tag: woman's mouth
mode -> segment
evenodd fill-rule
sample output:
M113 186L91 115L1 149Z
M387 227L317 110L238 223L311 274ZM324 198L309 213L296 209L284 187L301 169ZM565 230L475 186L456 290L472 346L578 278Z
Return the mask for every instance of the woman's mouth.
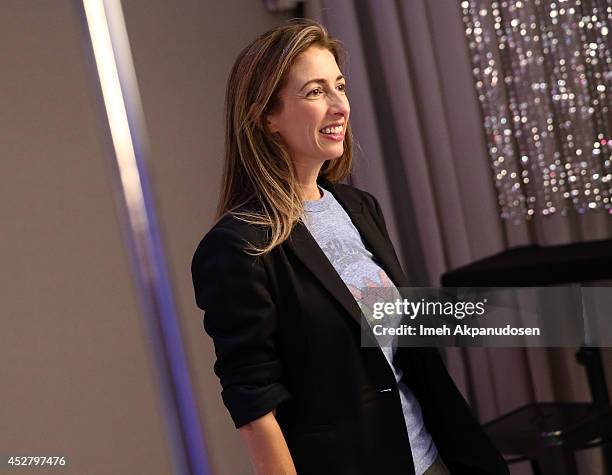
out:
M344 138L344 126L340 125L341 126L326 127L319 130L319 133L329 140L338 141L342 141Z

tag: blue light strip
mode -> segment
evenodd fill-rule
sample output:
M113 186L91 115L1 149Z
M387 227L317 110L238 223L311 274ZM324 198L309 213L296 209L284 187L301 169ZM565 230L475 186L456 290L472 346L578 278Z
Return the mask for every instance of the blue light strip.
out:
M148 144L141 104L120 0L83 0L83 4L115 153L115 169L118 182L117 191L127 244L138 289L138 297L145 318L161 396L166 432L171 451L174 472L178 474L209 475L209 471L197 409L184 350L156 216L154 202L146 168Z

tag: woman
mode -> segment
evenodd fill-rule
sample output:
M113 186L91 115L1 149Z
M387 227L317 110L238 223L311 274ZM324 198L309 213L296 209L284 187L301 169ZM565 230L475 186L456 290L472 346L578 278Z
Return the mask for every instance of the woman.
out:
M229 78L226 99L226 156L217 222L198 245L191 266L197 305L205 311L204 328L214 341L217 359L214 368L221 381L223 401L245 441L256 474L344 475L377 474L508 474L501 456L489 441L450 378L436 349L399 348L393 352L361 345L360 286L409 286L392 246L378 201L371 194L339 182L350 173L352 145L346 82L341 72L342 46L314 21L292 20L260 36L239 54Z

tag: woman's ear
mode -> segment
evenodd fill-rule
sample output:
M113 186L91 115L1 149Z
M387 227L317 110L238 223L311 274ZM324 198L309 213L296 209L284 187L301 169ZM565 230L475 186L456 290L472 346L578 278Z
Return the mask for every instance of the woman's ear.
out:
M267 116L266 116L264 120L265 122L265 126L269 133L274 134L278 132L278 126L277 126L275 118L269 115Z

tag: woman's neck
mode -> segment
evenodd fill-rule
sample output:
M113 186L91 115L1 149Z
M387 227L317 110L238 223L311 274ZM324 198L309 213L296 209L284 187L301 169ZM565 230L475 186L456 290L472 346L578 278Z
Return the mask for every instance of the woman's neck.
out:
M311 201L320 199L322 196L317 184L317 180L321 167L323 163L318 164L318 166L313 168L312 166L307 167L301 166L299 162L296 165L297 176L302 200L305 201Z
M314 201L319 199L323 196L319 188L315 182L314 187L314 189L310 188L306 191L303 188L302 195L302 200L305 201Z

